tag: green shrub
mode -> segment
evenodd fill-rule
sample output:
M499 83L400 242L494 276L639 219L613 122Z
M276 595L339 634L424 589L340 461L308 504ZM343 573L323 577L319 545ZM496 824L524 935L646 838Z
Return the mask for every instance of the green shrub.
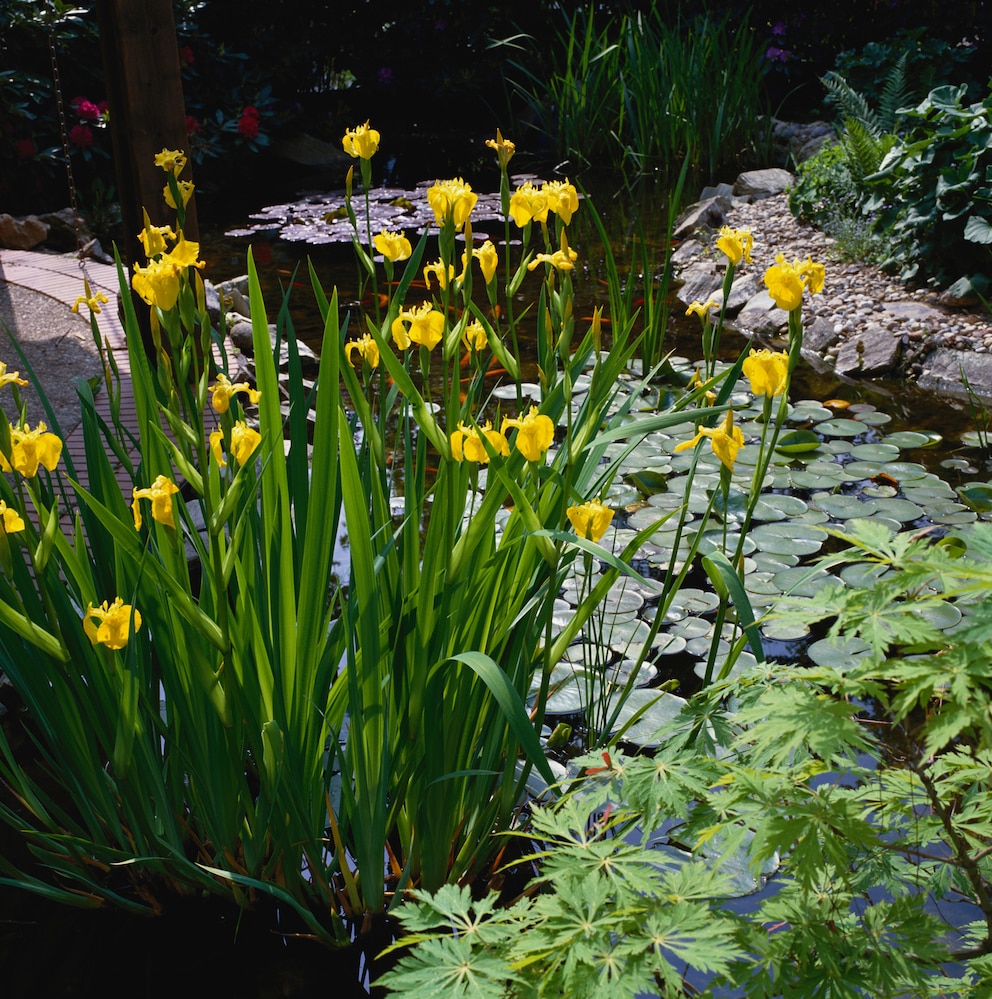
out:
M990 288L992 269L988 244L992 242L992 93L980 102L964 105L965 87L944 86L933 90L925 100L906 114L906 135L889 151L877 172L865 179L873 191L865 209L879 212L879 225L890 236L891 248L882 268L900 275L903 280L913 280L941 287L953 286L956 293L963 294L971 288L983 294Z

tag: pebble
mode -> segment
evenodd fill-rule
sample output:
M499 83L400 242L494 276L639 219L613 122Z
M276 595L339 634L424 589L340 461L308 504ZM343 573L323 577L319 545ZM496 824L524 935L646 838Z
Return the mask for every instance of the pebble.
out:
M862 334L868 327L881 325L896 332L904 331L912 345L912 353L918 356L937 346L987 353L992 345L992 317L980 307L952 309L939 304L937 293L929 288L910 288L870 264L839 261L835 240L810 225L799 222L789 210L785 193L750 202L736 201L726 215L732 228L750 228L753 236L752 266L762 274L780 252L789 260L811 258L827 267L824 293L806 297L803 308L804 325L808 326L818 317L828 320L843 338ZM886 315L888 304L913 302L925 307L921 317Z

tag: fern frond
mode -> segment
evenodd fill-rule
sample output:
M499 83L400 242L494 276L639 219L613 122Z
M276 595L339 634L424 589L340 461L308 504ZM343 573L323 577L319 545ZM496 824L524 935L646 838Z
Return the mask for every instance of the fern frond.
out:
M877 115L871 108L863 95L854 90L843 76L832 69L820 78L827 91L827 100L838 108L841 121L854 120L860 123L875 136L880 136L884 131Z
M901 116L899 110L914 103L914 93L909 81L908 70L908 52L904 52L885 78L879 101L878 117L884 131L888 133L895 132Z
M882 135L875 133L860 120L852 117L843 119L844 130L841 140L846 156L847 167L856 185L860 186L864 177L877 171L887 147Z

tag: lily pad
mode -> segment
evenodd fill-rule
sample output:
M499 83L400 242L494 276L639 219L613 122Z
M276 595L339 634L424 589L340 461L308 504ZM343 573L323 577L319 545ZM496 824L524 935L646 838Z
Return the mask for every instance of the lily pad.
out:
M818 434L806 429L789 431L781 435L776 445L776 451L785 454L796 454L814 451L821 447L822 439Z
M892 433L884 436L881 443L893 445L903 450L934 446L942 440L941 434L930 431L918 431L906 430Z
M856 437L867 432L868 428L866 424L858 420L838 418L821 421L817 425L817 432L829 437Z
M620 739L644 747L657 745L654 737L659 728L678 716L687 703L685 699L673 694L649 688L637 688L628 692L620 708L615 722L611 729L611 735L621 731ZM620 699L619 694L613 694L609 702L609 709L611 713ZM627 729L623 727L643 708L643 715Z
M835 636L819 640L811 644L807 650L808 657L818 665L830 668L847 669L852 667L859 660L869 655L871 650L870 644L860 638L853 636Z

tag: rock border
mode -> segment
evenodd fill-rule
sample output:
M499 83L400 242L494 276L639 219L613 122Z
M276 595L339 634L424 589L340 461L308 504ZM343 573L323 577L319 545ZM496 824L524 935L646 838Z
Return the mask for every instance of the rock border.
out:
M818 371L830 371L845 380L900 379L935 392L965 398L969 389L982 400L992 401L992 315L969 303L954 303L930 289L911 289L867 263L840 262L835 239L797 220L788 209L786 192L796 178L788 170L776 168L741 173L733 185L723 183L703 190L699 199L677 218L673 235L680 244L671 257L676 298L685 306L712 298L720 304L727 259L714 246L721 226L751 229L755 242L751 264L739 266L727 304L725 326L766 345L781 346L787 333L787 315L775 306L762 285L762 274L780 252L789 260L810 256L827 266L825 291L804 301L804 358Z

